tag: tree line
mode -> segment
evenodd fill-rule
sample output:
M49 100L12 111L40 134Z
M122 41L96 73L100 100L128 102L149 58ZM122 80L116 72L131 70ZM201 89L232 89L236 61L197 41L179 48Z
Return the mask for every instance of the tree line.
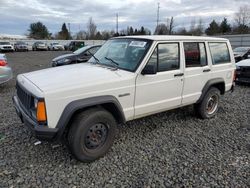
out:
M201 18L197 22L194 18L190 23L190 27L187 28L178 26L175 22L174 17L167 18L166 22L158 24L154 30L153 34L162 35L197 35L197 36L206 34L207 35L239 34L246 34L250 33L250 6L239 7L239 11L235 13L233 23L228 22L227 18L225 18L220 22L215 21L217 20L212 20L205 29L203 21ZM86 40L106 40L112 37L120 36L141 35L152 35L151 31L143 26L136 28L129 26L125 29L120 30L118 33L113 30L98 31L97 26L91 16L86 25L86 30L82 30L73 35L69 31L65 23L63 23L60 31L54 34L50 33L46 26L41 22L31 23L29 28L29 32L28 37L36 39L56 39L67 40L71 39Z

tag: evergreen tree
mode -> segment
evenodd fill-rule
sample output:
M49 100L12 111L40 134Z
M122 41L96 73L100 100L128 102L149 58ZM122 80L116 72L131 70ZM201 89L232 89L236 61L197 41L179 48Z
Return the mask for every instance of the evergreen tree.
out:
M214 19L209 25L209 27L205 30L207 31L205 31L207 35L214 35L220 33L220 27L216 21Z
M29 31L29 36L30 38L39 39L48 39L51 35L48 30L46 26L41 22L35 22L37 23L32 23L31 22L30 27L28 31Z
M231 28L230 23L229 25L226 18L224 18L220 25L220 29L223 34L228 33L230 33L232 29Z
M71 38L70 34L67 28L65 23L63 23L61 30L58 35L59 35L59 39L68 40Z

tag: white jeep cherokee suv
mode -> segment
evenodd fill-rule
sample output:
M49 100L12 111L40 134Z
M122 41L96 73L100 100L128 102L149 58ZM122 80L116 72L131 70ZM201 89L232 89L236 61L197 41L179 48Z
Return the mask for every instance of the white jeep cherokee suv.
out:
M13 99L16 110L22 121L31 128L37 138L45 140L57 140L61 138L66 138L71 151L78 160L87 162L92 161L104 155L113 143L117 124L164 111L188 105L194 104L197 111L201 118L212 118L217 112L221 95L233 89L234 83L235 62L230 44L227 39L203 37L179 36L130 36L109 39L87 63L47 69L18 75L17 80L17 95Z

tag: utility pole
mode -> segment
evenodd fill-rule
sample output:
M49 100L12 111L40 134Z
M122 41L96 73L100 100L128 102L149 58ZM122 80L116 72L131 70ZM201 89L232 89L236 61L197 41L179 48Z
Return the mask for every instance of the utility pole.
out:
M157 21L156 19L157 23L157 28L159 24L159 15L160 3L158 1L157 14Z
M118 35L118 12L116 15L116 32Z
M68 28L70 34L70 23L68 23Z

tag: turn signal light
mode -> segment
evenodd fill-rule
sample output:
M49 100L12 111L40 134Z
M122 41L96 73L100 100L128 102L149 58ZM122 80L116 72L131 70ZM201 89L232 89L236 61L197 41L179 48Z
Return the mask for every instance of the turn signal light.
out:
M37 106L37 111L36 116L37 114L37 121L40 122L46 122L47 120L46 112L45 103L44 101L38 101Z
M7 64L8 63L4 60L0 60L0 66L6 66Z

